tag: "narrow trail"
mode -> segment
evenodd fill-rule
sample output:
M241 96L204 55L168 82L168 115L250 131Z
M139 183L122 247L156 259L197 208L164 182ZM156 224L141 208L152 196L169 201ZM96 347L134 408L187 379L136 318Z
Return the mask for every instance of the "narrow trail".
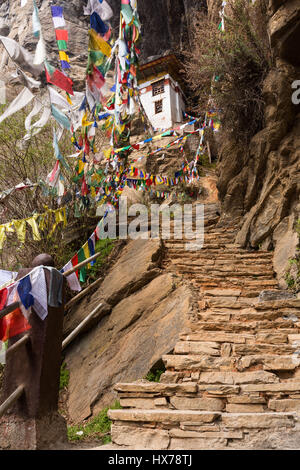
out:
M112 437L114 443L138 448L163 449L271 448L284 447L285 438L289 437L290 446L298 432L296 411L300 408L299 342L300 338L300 299L265 300L258 295L264 290L273 290L273 299L278 287L272 263L272 252L243 249L234 243L237 228L233 226L222 226L217 215L218 205L211 201L205 204L205 235L203 248L198 251L189 251L185 249L186 240L165 240L166 254L164 262L165 270L181 276L193 293L193 306L187 331L183 331L172 353L162 357L166 368L160 383L117 384L115 388L119 393L120 398L135 398L135 407L110 411L109 416L113 420Z

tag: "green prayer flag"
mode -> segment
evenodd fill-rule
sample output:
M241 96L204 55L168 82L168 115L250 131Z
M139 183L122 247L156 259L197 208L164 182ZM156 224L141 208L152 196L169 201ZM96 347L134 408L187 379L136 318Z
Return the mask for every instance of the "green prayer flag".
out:
M61 51L66 51L68 49L67 42L64 40L59 40L57 41L58 47L58 49Z
M81 248L78 252L78 263L80 263L86 260L86 259L83 248ZM86 279L86 268L84 267L80 269L80 282L84 283Z
M132 21L133 17L133 11L130 5L128 4L122 4L121 7L121 11L127 26Z

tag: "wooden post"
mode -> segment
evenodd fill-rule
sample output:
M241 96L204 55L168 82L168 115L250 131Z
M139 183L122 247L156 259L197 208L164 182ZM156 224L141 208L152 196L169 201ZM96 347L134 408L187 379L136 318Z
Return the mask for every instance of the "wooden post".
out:
M67 441L66 424L64 419L58 412L58 403L63 330L65 279L63 279L63 304L56 308L48 306L48 315L43 322L33 310L29 317L29 322L32 328L24 334L16 336L9 341L10 351L7 355L2 392L0 404L4 403L20 386L24 385L24 392L0 420L0 449L31 450L56 448L59 443ZM45 268L47 288L49 293L50 272ZM21 337L29 335L29 339L20 342ZM12 347L18 342L18 347Z

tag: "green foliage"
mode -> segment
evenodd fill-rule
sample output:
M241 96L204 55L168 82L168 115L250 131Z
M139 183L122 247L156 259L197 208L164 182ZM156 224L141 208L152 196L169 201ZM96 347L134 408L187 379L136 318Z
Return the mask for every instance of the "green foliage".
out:
M153 370L151 370L145 377L145 379L151 382L159 382L160 380L161 375L165 372L165 370L157 369Z
M100 440L104 444L111 442L110 432L111 426L111 422L108 417L107 413L109 409L120 409L122 408L119 402L117 400L112 406L105 408L95 417L85 424L77 425L68 427L68 438L70 441L89 440Z
M107 259L111 253L115 245L116 241L117 240L106 239L102 240L97 240L95 248L95 253L101 252L102 254L96 259L94 264L88 269L87 274L87 279L86 284L89 284L94 281L98 279L100 270L105 266Z
M225 27L224 33L218 29L219 18L216 22L209 18L205 12L194 12L193 17L193 25L192 29L193 41L192 47L185 54L186 62L185 66L187 82L197 103L191 103L195 110L201 112L209 107L220 110L223 130L241 142L248 142L263 126L264 115L263 82L272 66L271 51L269 42L267 25L268 19L265 0L258 0L253 4L246 0L227 0Z
M297 223L295 228L298 235L299 239L298 249L295 258L289 259L289 266L285 274L285 280L287 284L288 289L289 289L296 293L300 291L300 236L300 218L297 222Z
M69 370L68 370L65 362L63 362L63 363L60 370L60 381L59 390L62 390L67 388L69 383L70 374Z

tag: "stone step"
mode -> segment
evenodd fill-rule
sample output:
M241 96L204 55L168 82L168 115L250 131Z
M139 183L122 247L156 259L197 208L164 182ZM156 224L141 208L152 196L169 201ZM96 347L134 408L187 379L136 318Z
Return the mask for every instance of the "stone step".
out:
M174 354L179 355L187 355L189 354L194 355L205 354L213 356L222 356L226 353L233 356L252 355L266 354L277 355L288 355L293 353L298 350L299 346L297 345L294 346L290 344L279 343L273 344L266 344L262 343L258 344L233 344L230 348L222 346L219 342L181 341L175 345Z
M260 260L254 259L245 260L235 259L230 258L222 260L216 259L218 260L207 258L185 258L178 258L166 257L166 260L177 266L182 267L204 267L211 266L218 267L229 266L245 268L250 265L252 269L259 269L266 268L271 271L273 271L273 267L271 261L269 263L264 259Z
M255 339L256 335L244 334L239 334L220 332L211 332L203 331L198 333L184 334L180 335L180 340L184 341L193 342L193 341L222 343L229 343L244 344L248 340Z
M205 251L214 250L214 251L231 250L230 252L234 253L237 252L237 253L242 252L242 248L238 245L231 243L221 242L219 243L204 243L199 250L201 252L205 250ZM196 243L196 240L164 240L164 245L165 243L166 248L172 247L173 249L186 250L186 245Z
M197 393L197 386L195 383L173 384L167 384L152 382L137 382L133 383L118 383L114 385L114 390L120 393L125 394L129 394L132 396L137 396L136 393L143 394L169 396L173 395L178 392L183 393L190 394Z
M211 310L198 312L198 316L199 320L204 321L212 322L213 321L227 321L225 320L240 321L247 322L247 321L275 320L280 318L285 319L289 318L284 315L280 310L266 311L255 311L253 308L253 311L245 311L233 310L229 312L215 312ZM300 312L298 312L297 319L300 320Z
M108 410L108 416L113 422L117 421L126 422L176 424L179 426L182 424L190 425L195 424L202 425L217 422L228 429L263 429L283 427L294 427L296 419L296 414L291 412L272 412L254 413L224 413L216 411L180 410L175 410L163 409L159 410L133 409L119 409L117 410Z
M229 321L216 321L211 322L207 321L207 322L200 321L196 323L191 324L191 330L194 332L202 330L207 331L220 331L236 333L239 332L248 332L255 333L261 329L265 330L267 329L271 330L291 328L299 328L299 324L295 324L292 320L258 321L250 321L246 323L242 324L239 322L235 322L231 320L229 325Z
M204 244L205 246L216 245L220 245L225 243L230 245L234 244L234 238L230 236L208 236L204 235ZM175 238L173 235L172 229L170 232L170 239L164 239L165 244L167 245L171 245L175 247L184 243L192 241L184 236L186 235L183 232L183 236L179 239Z
M223 250L208 249L203 247L199 250L193 252L185 249L185 244L178 247L174 247L174 245L170 245L170 247L166 247L166 256L170 258L188 256L189 258L200 259L235 259L249 259L272 260L272 256L268 254L263 254L257 255L256 252L254 254L245 252L245 250L226 250L226 255Z
M263 369L267 371L294 371L300 364L300 356L290 355L282 355L261 353L239 357L235 356L221 356L221 357L202 354L174 355L165 355L161 358L165 362L166 369L181 371L189 370L190 371L211 371L232 370L236 368L240 371L246 370L250 367L255 366L263 366Z
M199 411L191 410L167 410L163 409L159 410L143 410L120 409L116 410L108 410L108 416L112 421L143 422L171 423L169 424L187 422L203 424L212 423L221 416L220 412Z
M220 356L221 352L221 346L219 343L211 341L212 342L207 342L195 341L191 342L187 341L181 341L176 344L174 350L174 354L205 354L215 356Z
M195 266L186 266L182 267L177 265L176 266L177 271L188 274L195 274L193 275L202 274L206 274L216 276L223 276L228 273L232 276L238 276L261 277L261 276L271 278L275 276L274 272L272 268L266 269L251 269L250 267L246 269L242 266L224 265L213 266L209 265Z

